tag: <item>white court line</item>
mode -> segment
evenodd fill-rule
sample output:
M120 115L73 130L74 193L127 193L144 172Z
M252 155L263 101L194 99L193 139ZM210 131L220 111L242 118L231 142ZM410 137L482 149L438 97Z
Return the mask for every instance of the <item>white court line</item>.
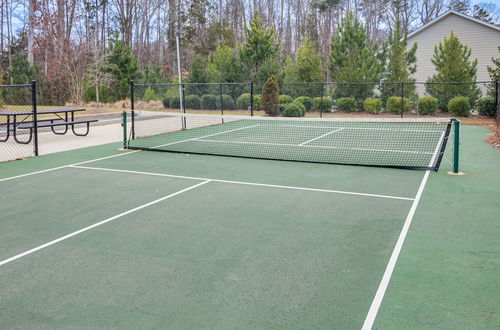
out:
M397 261L407 234L420 199L424 189L430 173L428 169L425 173L406 219L398 240L395 246L383 276L364 322L362 330L370 330L372 327L385 294ZM428 167L432 166L436 158L445 135L443 131L430 161Z
M436 158L441 146L442 142L444 138L445 132L442 132L442 133L439 140L437 145L434 151L433 156L430 161L428 167L431 167L433 164Z
M207 180L163 197L148 203L142 205L101 221L94 224L68 234L24 252L4 260L0 262L0 266L1 266L18 259L60 242L77 235L122 217L152 205L160 202L188 191L210 182L210 180Z
M199 137L183 140L170 143L157 146L151 148L159 148L167 146L181 143L190 141L194 141L209 137L215 136L232 132L241 130L256 127L261 125L259 124L254 124L256 125L252 125L238 128L221 132L216 133Z
M376 317L389 283L404 242L410 227L411 223L419 202L431 170L427 170L424 175L416 195L399 236L388 263L369 310L361 330L371 330Z
M176 178L196 180L208 180L214 182L243 185L257 186L275 188L297 190L319 192L353 195L381 198L401 200L413 201L413 198L385 195L365 193L353 192L336 190L312 188L279 185L259 183L240 181L225 180L210 178L194 177L159 173L127 170L104 168L81 166L70 166L74 168L103 171L117 172L126 173L155 176Z
M75 163L61 166L47 169L28 173L20 175L0 179L0 182L7 181L13 179L24 177L32 175L39 174L56 170L65 168L71 166L84 164L96 161L98 161L122 156L142 151L140 150L134 150L132 151L126 152L109 156L99 158L80 162Z
M327 136L331 134L339 131L345 128L339 128L334 130L333 130L329 132L315 138L309 140L298 145L300 145L301 146L314 141Z
M249 144L258 145L281 146L288 146L306 148L332 149L346 150L361 151L388 152L400 153L417 154L426 154L431 155L434 153L430 152L415 151L405 150L381 149L361 148L338 147L332 146L310 145L301 145L285 143L268 143L264 142L242 141L233 141L221 140L203 139L197 140L191 139L191 141L200 142L222 143L235 144Z

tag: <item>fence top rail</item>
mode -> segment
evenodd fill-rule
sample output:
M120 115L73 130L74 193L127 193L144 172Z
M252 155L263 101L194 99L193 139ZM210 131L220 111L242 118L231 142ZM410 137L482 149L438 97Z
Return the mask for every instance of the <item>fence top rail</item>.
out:
M428 85L431 84L440 84L444 85L448 84L452 85L465 84L488 84L495 83L495 81L492 80L488 81L482 81L460 82L428 82L418 81L410 82L412 81L402 82L376 81L362 82L331 82L333 81L325 82L279 82L278 85L366 85L389 84L405 84L403 85L420 84ZM215 86L224 85L246 86L252 84L252 82L217 82L197 83L193 83L184 82L180 83L134 83L134 86L154 87L157 86L176 86L180 85L187 86L204 86L211 85ZM2 87L31 86L31 84L27 84L25 85L0 85ZM265 83L253 82L254 84L258 85L262 85Z
M19 87L30 87L33 85L31 84L12 84L10 85L0 85L0 88Z

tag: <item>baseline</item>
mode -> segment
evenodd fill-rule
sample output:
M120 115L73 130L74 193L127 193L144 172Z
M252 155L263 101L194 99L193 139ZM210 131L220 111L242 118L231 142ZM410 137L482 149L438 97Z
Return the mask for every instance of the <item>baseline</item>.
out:
M183 193L193 189L210 182L210 180L206 180L196 184L168 195L126 211L101 221L68 234L46 243L26 251L4 260L0 262L0 267L6 264L50 246L82 233L94 228L98 227L102 225L115 220L124 216L132 213L165 200Z
M341 194L352 195L381 198L413 201L413 198L396 196L375 194L355 192L335 190L303 187L279 185L260 183L241 181L226 180L211 178L196 177L177 175L159 173L139 171L105 168L82 166L75 165L69 167L73 168L102 171L117 172L133 174L146 175L186 179L197 180L207 180L212 182L216 182L232 184L245 185L257 186L275 188L295 190Z

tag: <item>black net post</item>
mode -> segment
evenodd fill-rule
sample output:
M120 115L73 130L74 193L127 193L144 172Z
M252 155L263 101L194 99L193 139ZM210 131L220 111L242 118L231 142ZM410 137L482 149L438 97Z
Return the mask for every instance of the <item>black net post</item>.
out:
M253 116L253 112L254 96L254 84L252 80L250 83L250 115Z
M134 98L135 92L134 82L132 79L130 82L131 106L131 139L135 139L135 112L134 114L135 106L135 96Z
M404 84L405 83L401 82L401 102L400 113L400 117L403 118L404 106Z
M35 156L38 156L38 130L37 109L37 84L35 80L33 80L31 86L32 109L33 115L33 123L34 145L34 152Z

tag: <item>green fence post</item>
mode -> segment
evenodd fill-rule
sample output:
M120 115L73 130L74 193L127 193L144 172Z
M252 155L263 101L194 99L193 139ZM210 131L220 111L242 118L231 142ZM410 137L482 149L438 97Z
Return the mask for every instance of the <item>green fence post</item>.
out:
M126 149L127 149L127 115L126 111L123 111L122 116L123 135L123 148Z
M460 135L460 120L456 119L453 119L454 123L454 150L453 169L453 173L459 173L459 155Z

